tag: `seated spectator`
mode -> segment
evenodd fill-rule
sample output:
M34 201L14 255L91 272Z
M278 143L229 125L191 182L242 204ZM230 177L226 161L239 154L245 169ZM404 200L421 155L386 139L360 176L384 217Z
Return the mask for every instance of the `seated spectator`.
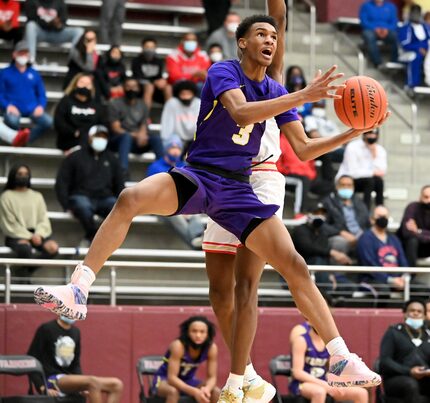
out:
M36 46L38 42L47 42L55 44L60 44L70 42L75 46L84 31L82 27L70 27L66 26L67 16L67 8L64 0L27 0L25 3L25 13L27 17L27 23L25 29L25 37L26 41L29 45L31 63L36 61Z
M16 44L12 55L13 61L9 66L1 70L0 79L0 107L5 113L4 123L15 130L19 130L21 117L30 117L34 125L31 131L29 141L32 142L41 136L47 130L52 127L52 119L50 115L45 112L47 102L45 90L42 78L36 70L29 65L29 56L28 45L22 41Z
M87 135L90 127L102 122L102 107L95 99L95 92L92 75L88 73L78 73L73 79L65 91L65 95L60 101L56 108L54 118L54 124L57 135L57 148L61 149L67 154L88 143Z
M424 326L425 313L426 311L424 302L417 300L410 300L405 303L403 310L404 314L404 320L400 323L390 326L385 333L381 342L380 351L380 372L383 380L384 392L387 398L395 398L397 403L427 402L430 397L430 372L428 369L430 366L430 334Z
M410 88L421 85L423 81L423 67L425 58L429 48L428 42L430 38L430 33L428 28L422 20L421 7L417 5L412 5L410 12L409 21L399 28L398 35L400 44L405 53L402 55L401 59L407 61L407 87Z
M306 133L310 138L329 137L339 134L339 130L336 122L331 119L327 118L326 109L326 104L325 100L321 100L311 105L311 114L304 117L304 125ZM341 146L327 154L331 159L332 161L340 163L343 161L344 148Z
M81 344L80 329L72 325L75 321L60 315L57 319L41 324L35 333L27 354L36 358L41 362L47 381L47 395L56 397L70 394L83 393L87 396L90 403L98 403L103 401L103 395L106 394L108 403L120 403L123 391L123 383L119 378L83 375L80 362ZM38 374L29 376L32 382L40 393L45 393L45 385Z
M163 359L163 363L156 373L153 380L153 392L157 395L165 398L168 403L177 403L181 395L187 395L192 397L198 402L209 402L213 403L217 402L220 392L216 385L217 377L217 371L218 349L213 340L215 335L215 327L205 316L194 316L189 318L180 325L180 334L178 338L171 343ZM205 381L194 377L199 366L207 360L207 373Z
M240 15L233 11L230 11L227 15L224 21L223 25L210 34L206 42L206 48L210 48L211 45L215 43L221 45L225 59L237 59L237 43L235 34L236 30L239 25L241 21Z
M184 144L184 155L193 139L196 128L196 124L200 108L200 98L197 97L197 86L191 81L180 81L173 86L173 97L164 105L161 117L161 138L164 143L168 142L173 133L179 136Z
M286 88L289 93L293 93L300 90L305 88L307 84L306 81L303 70L300 66L294 65L289 66L286 72ZM312 103L307 103L297 108L297 110L301 117L304 118L311 113Z
M382 62L380 51L378 47L377 41L381 40L390 47L390 60L395 63L398 58L397 25L397 11L396 6L387 0L366 0L361 6L359 14L360 21L363 32L362 33L367 51L368 51L370 59L374 66L378 67Z
M218 43L214 43L209 46L208 51L208 55L211 62L211 64L221 61L225 59L221 45L218 44Z
M15 0L3 0L0 4L0 38L6 40L12 40L14 44L15 44L21 40L23 35L23 32L18 20L20 13L20 4Z
M124 96L123 87L123 83L126 76L126 68L124 62L123 56L119 46L114 45L110 48L105 57L101 59L98 65L98 69L100 72L100 76L101 78L107 86L108 98L111 99Z
M230 9L231 3L237 3L239 0L216 0L218 1L210 0L202 0L202 4L205 10L205 17L207 21L208 27L208 35L220 27L221 27Z
M30 130L27 128L15 130L4 124L2 120L0 120L0 140L15 147L21 147L26 145L29 139L30 135Z
M309 192L312 192L322 197L326 196L334 189L333 178L333 174L330 174L330 167L321 169L322 174L318 178L314 160L306 161L301 161L297 156L285 136L281 135L280 143L281 147L281 154L277 162L277 167L280 173L286 176L286 183L287 189L294 185L296 194L294 209L295 218L300 218L310 209ZM327 164L331 165L329 158L322 156L323 165ZM289 179L295 179L292 181Z
M163 103L172 97L172 86L169 84L167 79L163 77L164 69L164 60L156 56L157 42L154 38L144 38L142 41L142 52L132 60L132 72L134 77L139 80L144 89L144 102L150 110L153 100L159 103Z
M176 216L172 216L162 217L163 220L168 223L189 246L195 249L200 249L202 244L202 238L205 228L200 215L180 215ZM181 157L183 150L182 142L178 136L172 135L166 144L164 157L157 160L148 167L147 176L151 176L158 173L167 172L174 167L181 167L186 166Z
M326 220L326 211L321 202L307 217L307 222L295 228L292 233L292 238L295 248L305 260L308 265L351 265L352 261L350 257L344 253L335 249L329 245L329 237L324 233L323 225ZM356 286L344 275L340 273L320 272L315 272L315 278L319 288L327 292L334 291L351 294L355 290Z
M290 336L292 359L292 380L288 385L291 393L295 396L302 396L307 399L310 399L312 403L324 403L327 397L331 396L338 401L343 401L347 400L356 403L366 403L370 400L366 389L358 387L333 387L329 386L326 379L326 375L330 356L322 339L308 321L302 323L300 329L296 327L292 332L295 336Z
M426 12L430 12L430 4L429 0L403 0L402 3L401 16L403 21L408 21L411 8L414 5L419 5L425 15Z
M387 267L408 267L408 263L405 256L402 246L398 238L394 235L388 233L387 228L389 220L389 212L387 208L383 206L376 206L371 217L371 228L365 231L359 239L357 245L357 256L360 265L364 266ZM361 273L359 277L362 282L374 285L386 285L396 290L404 290L404 280L400 273L386 273L377 271L373 271L368 273ZM385 287L376 287L376 290L380 290Z
M151 150L156 154L156 158L161 158L164 154L161 139L158 135L148 134L147 124L149 116L148 110L142 99L142 89L137 79L133 77L127 77L123 83L125 97L115 98L109 102L109 115L111 135L109 147L113 150L118 152L121 165L128 176L129 153L136 153L140 154Z
M336 180L336 191L322 200L323 204L327 212L327 218L324 224L324 231L329 237L330 247L346 254L350 256L354 254L357 241L365 230L370 227L369 214L365 204L354 193L354 185L353 178L347 175L343 175Z
M364 201L369 211L370 208L372 192L376 192L375 205L382 205L384 201L383 193L384 193L384 178L387 168L387 153L384 147L378 143L379 133L378 128L370 132L364 133L361 139L354 140L347 144L342 162L336 177L346 175L351 176L354 180L354 184L355 192L362 192Z
M173 84L181 80L190 80L196 83L198 87L198 95L200 93L207 75L207 71L210 66L210 61L208 57L199 47L196 34L192 33L188 33L183 36L182 40L177 49L167 56L166 61L166 67L169 78L169 82Z
M88 132L88 146L70 154L62 163L58 171L55 188L59 202L65 211L70 211L79 220L85 231L85 237L81 243L82 247L89 246L98 228L97 224L94 218L95 213L103 218L108 215L124 186L122 171L118 159L106 149L108 142L108 129L102 125L91 126Z
M113 45L120 45L122 42L122 25L125 19L126 11L126 0L104 0L100 8L100 24L99 31L101 43Z
M430 185L426 185L421 189L420 200L417 202L413 202L408 205L404 212L400 227L397 234L402 241L408 262L411 267L416 267L418 257L430 257Z
M109 97L109 89L105 82L101 76L101 72L98 68L100 57L96 49L97 41L96 33L92 30L88 30L82 35L75 46L71 48L69 57L68 68L69 69L63 83L63 88L67 87L75 75L82 72L93 74L94 78L94 84L96 92L95 97L98 102L102 97L108 99Z
M58 251L58 245L52 238L52 231L51 224L48 217L46 205L43 197L41 193L31 189L31 172L29 166L22 164L17 164L10 169L6 185L0 196L0 228L5 236L5 245L9 247L14 251L18 258L29 259L39 257L43 259L56 257ZM17 274L23 277L30 276L36 267L28 267L25 274L24 269L19 270ZM35 254L34 249L41 253Z

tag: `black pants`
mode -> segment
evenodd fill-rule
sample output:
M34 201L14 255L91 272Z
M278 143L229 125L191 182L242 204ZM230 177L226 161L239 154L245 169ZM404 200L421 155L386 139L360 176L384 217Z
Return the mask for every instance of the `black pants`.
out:
M208 36L214 31L223 25L225 18L229 11L231 4L231 0L203 0L202 2L205 10L205 14L208 25Z
M18 28L13 28L9 31L5 31L0 29L0 38L6 40L12 40L14 44L15 44L21 40L23 36L23 31L21 27L16 27Z
M392 397L397 399L399 403L426 403L430 402L430 379L425 378L419 381L410 376L397 376L384 381L384 390L387 397Z
M382 178L378 176L375 176L367 178L362 178L354 179L355 192L363 192L363 200L369 210L371 205L371 195L372 191L376 191L376 197L375 199L376 205L382 205L384 201L383 197L384 187L384 183Z
M424 243L420 242L418 238L413 237L403 240L406 257L411 267L416 267L417 259L430 256L430 243Z

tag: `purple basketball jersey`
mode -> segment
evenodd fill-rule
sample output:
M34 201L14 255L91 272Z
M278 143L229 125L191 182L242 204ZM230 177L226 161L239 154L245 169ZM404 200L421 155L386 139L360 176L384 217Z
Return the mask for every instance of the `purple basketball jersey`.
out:
M206 165L250 175L250 167L252 160L258 153L262 136L265 129L265 121L252 124L243 127L239 127L219 100L220 95L226 91L234 89L241 89L248 102L266 100L278 97L288 93L284 87L267 76L260 82L254 81L245 76L239 62L234 59L214 64L208 71L208 76L202 91L200 112L197 123L197 129L195 140L189 148L187 162L197 164ZM296 109L292 109L275 117L278 126L298 119Z

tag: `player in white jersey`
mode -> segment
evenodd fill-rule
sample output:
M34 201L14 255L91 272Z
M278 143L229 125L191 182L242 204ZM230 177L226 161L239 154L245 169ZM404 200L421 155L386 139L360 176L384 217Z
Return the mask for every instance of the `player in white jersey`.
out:
M231 352L231 374L243 374L243 368L246 363L243 381L243 389L248 403L266 403L272 400L276 392L275 388L256 373L249 358L250 348L255 335L257 323L258 285L265 262L241 244L237 237L227 231L209 218L203 241L203 249L206 253L206 265L210 286L210 301L217 318L224 339ZM276 214L282 219L285 190L285 180L283 175L277 171L276 163L281 153L280 146L280 131L274 118L266 120L266 128L262 138L258 156L253 161L252 173L250 180L253 190L261 202L281 206ZM268 0L268 14L275 18L279 28L278 35L278 47L269 70L269 75L282 84L284 50L285 46L286 8L284 0ZM220 396L220 402L227 401L226 397Z

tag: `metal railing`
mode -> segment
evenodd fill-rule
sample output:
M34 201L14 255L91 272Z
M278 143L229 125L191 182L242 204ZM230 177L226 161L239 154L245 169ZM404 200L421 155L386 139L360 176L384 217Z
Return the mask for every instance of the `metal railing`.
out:
M98 293L109 295L110 303L111 306L116 306L117 296L119 290L123 293L144 293L148 287L130 286L118 286L117 281L117 269L122 268L145 269L145 268L170 269L188 269L205 270L205 262L140 262L118 261L107 261L103 267L110 269L109 286L93 286L92 290ZM361 266L342 266L317 265L308 267L312 275L318 272L365 273L380 271L386 273L399 273L403 275L405 284L403 292L403 298L406 302L410 297L410 284L411 274L420 273L430 273L430 267L426 268L422 267L405 268L401 267L394 268ZM5 295L5 303L10 305L11 301L12 271L19 266L67 267L67 268L75 266L79 261L75 260L58 260L24 259L0 258L0 266L5 267L5 279L3 288ZM272 293L279 297L288 296L290 292L280 289L265 290L264 295ZM19 286L20 290L30 292L36 288L36 285ZM193 287L181 287L181 290L189 289L192 294ZM274 270L270 265L266 265L265 270ZM68 283L68 277L67 273L64 282ZM167 287L163 292L168 292L169 287ZM175 291L175 286L170 289Z
M310 36L309 45L309 77L313 77L315 73L316 57L316 46L315 42L316 32L316 8L314 3L310 0L300 0L303 2L309 7L309 32ZM294 7L295 0L288 0L288 18L287 25L288 29L287 34L287 48L289 52L293 52L293 46L294 24L295 23L294 16L295 12Z
M333 52L335 56L339 59L356 75L364 75L365 65L365 58L363 53L358 47L345 33L340 31L336 31L335 36L333 43ZM343 43L347 44L348 48L349 49L354 51L357 58L357 65L355 66L351 64L347 57L345 57L343 53L340 49Z

